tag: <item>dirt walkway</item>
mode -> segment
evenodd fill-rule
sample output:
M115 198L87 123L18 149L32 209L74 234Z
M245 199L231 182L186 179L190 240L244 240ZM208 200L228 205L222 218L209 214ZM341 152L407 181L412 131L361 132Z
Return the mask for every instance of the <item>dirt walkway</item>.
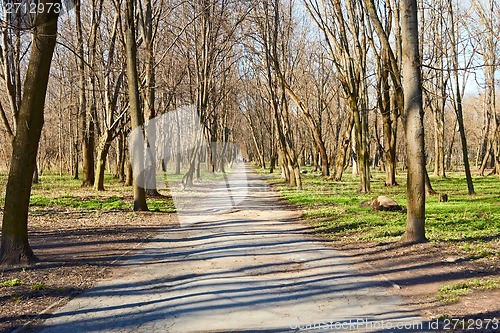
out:
M146 245L142 251L135 252L123 266L116 269L110 277L86 291L50 316L41 327L34 327L33 331L50 332L293 332L308 330L323 332L340 331L371 332L392 332L394 327L407 325L399 331L428 331L428 324L409 326L422 322L416 314L401 309L401 299L387 292L391 285L379 277L354 269L355 262L327 246L309 233L310 229L299 221L299 212L281 203L274 192L249 169L244 169L245 178L232 179L234 188L246 189L248 196L236 208L199 223L187 223L161 234Z

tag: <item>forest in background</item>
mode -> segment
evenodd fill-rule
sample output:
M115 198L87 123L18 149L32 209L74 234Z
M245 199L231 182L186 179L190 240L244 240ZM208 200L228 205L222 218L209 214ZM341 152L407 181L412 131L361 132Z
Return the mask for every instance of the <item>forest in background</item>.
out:
M91 0L77 2L60 19L45 103L45 123L36 160L38 172L70 173L88 187L105 190L104 177L106 171L130 185L132 181L127 139L132 129L147 121L185 106L194 106L201 122L204 140L208 142L237 142L246 158L274 171L278 169L291 186L302 189L300 166L311 163L327 180L340 181L348 165L358 174L361 193L370 192L370 169L377 168L385 172L385 186L396 186L396 172L415 163L407 154L407 147L418 144L405 138L404 69L402 0L329 1L309 0L298 1L170 0L124 1ZM498 1L418 0L419 46L425 119L425 157L427 170L440 178L453 169L463 170L469 194L474 194L471 172L500 174L499 130L496 100L499 24ZM0 61L2 88L0 102L1 130L0 167L7 171L17 128L29 58L32 53L32 29L21 26L22 19L6 10L8 1L3 1L3 21L20 23L2 25ZM165 168L185 174L183 181L188 186L204 167L209 172L222 171L224 166L216 156L233 153L210 146L182 155L173 143ZM427 182L427 191L432 193L431 184Z
M204 125L208 141L232 140L239 143L247 157L263 165L277 160L279 147L273 112L273 98L287 104L280 119L297 163L330 166L335 179L340 180L343 166L356 160L361 151L367 151L370 167L391 169L390 163L398 161L405 165L405 146L397 84L391 80L392 67L401 67L398 1L320 1L266 2L232 1L153 1L138 2L136 17L138 25L138 58L141 98L146 120L187 105L197 105L205 109ZM109 172L126 181L126 139L130 129L127 97L122 1L83 1L80 17L72 10L60 18L58 37L48 89L44 126L37 163L40 170L74 174L88 184L99 183L100 160ZM423 68L427 168L436 175L444 177L446 170L463 167L463 147L467 147L470 163L482 174L498 170L498 120L496 114L496 98L499 22L497 1L421 1L419 2L420 38ZM2 36L1 76L4 88L1 93L2 119L0 154L1 170L8 171L11 148L9 142L16 129L15 115L19 107L30 48L31 31L20 31L4 25ZM461 103L467 146L462 146L457 114ZM391 49L384 49L377 31L379 22ZM284 91L272 91L278 80L283 75ZM388 170L387 186L394 183ZM376 12L375 24L370 9L373 5ZM278 16L272 19L276 7L279 11ZM365 120L367 128L357 125ZM266 51L272 44L277 48Z

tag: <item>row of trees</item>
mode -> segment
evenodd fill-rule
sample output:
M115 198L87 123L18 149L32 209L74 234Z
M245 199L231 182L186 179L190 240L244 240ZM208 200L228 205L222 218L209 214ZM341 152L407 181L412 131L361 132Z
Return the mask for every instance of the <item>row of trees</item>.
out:
M396 185L396 161L406 163L403 136L399 132L404 101L401 78L402 56L401 20L398 1L377 2L373 1L303 1L313 27L290 23L289 29L302 30L292 34L298 47L303 59L292 64L293 70L286 87L301 116L296 118L302 128L295 143L297 153L303 160L322 165L323 176L329 176L328 166L333 164L333 179L340 180L347 163L352 163L352 155L360 173L361 191L369 191L369 165L385 169L387 186ZM497 39L499 24L496 1L472 1L471 6L460 2L443 0L429 2L419 1L420 23L420 52L422 56L422 69L428 143L427 160L435 175L444 177L453 160L464 165L470 194L474 192L470 175L469 156L474 156L481 175L488 169L499 175L498 160L498 120L496 114L495 76L499 53ZM255 145L251 150L262 166L274 154L269 131L259 132L259 127L249 122ZM466 88L477 85L476 96L466 95ZM254 116L265 122L259 110L254 110ZM469 108L464 113L464 99L468 99ZM256 64L263 63L259 55ZM455 149L456 142L460 144L460 150ZM472 136L473 144L467 142ZM321 36L315 35L319 29ZM456 140L455 129L459 135Z
M232 85L234 97L243 84L257 95L270 88L262 84L261 77L250 77L269 66L272 81L274 75L282 77L287 107L299 112L300 117L288 117L288 128L297 127L300 131L288 139L287 159L298 164L306 160L320 164L323 175L328 176L332 165L333 178L340 181L346 163L351 163L353 154L359 167L362 191L369 191L368 167L373 161L383 163L387 186L395 185L396 160L404 161L404 141L398 128L401 119L402 89L398 80L401 64L398 1L388 1L375 5L374 1L357 2L309 1L294 3L242 7L221 6L224 20L210 14L199 16L195 7L177 6L175 2L149 1L138 5L140 91L147 120L168 110L191 102L216 109L223 102L206 100L210 94L202 92L214 86L213 96L219 97L224 85ZM86 185L102 191L105 166L114 165L116 176L126 179L126 135L129 131L126 94L124 88L125 70L123 34L119 2L102 1L89 1L83 16L78 7L61 25L60 47L56 50L56 64L49 90L49 114L54 131L44 136L39 161L40 168L58 167L61 173L70 171ZM457 141L449 129L458 128L464 153L471 149L482 174L498 161L498 122L495 116L495 83L498 24L496 2L475 1L468 11L449 0L428 2L420 1L421 51L424 62L423 72L425 108L434 131L427 134L434 147L427 154L436 175L443 176L455 153L454 145ZM4 69L9 94L3 103L11 108L1 113L7 135L12 139L15 127L13 119L20 100L22 67L21 55L26 52L26 33L7 29L5 44L6 53ZM266 119L257 114L263 111L250 108L243 115L251 133L241 141L253 143L248 152L261 162L278 160L277 147L272 136L285 137L266 129L259 138L260 128L271 129L275 117ZM465 118L474 134L474 144L465 145L467 136L462 108L467 80L472 81L471 72L481 72L481 119ZM195 53L194 43L206 35L195 25L205 17L216 24L208 32L220 32L224 25L236 23L225 40L214 40ZM290 7L277 14L281 31L273 35L271 21L266 26L264 18L270 21L272 7ZM212 75L214 82L205 87L201 75ZM280 42L271 39L283 39L281 49L265 47ZM186 85L196 81L201 85L196 91ZM215 128L215 118L209 117L207 127ZM211 141L216 141L217 135L206 130ZM469 163L468 153L460 158L461 163ZM228 52L215 54L219 46ZM222 68L212 69L211 61ZM267 105L274 98L265 96ZM107 164L109 152L114 160ZM172 63L184 65L172 69ZM207 67L199 66L205 59Z
M143 126L145 122L152 121L162 114L185 105L195 105L205 141L225 143L232 140L236 108L237 57L235 52L237 35L241 35L240 27L251 8L251 4L243 4L236 1L214 1L202 0L194 2L172 1L91 0L87 1L74 1L74 10L59 19L58 46L55 50L50 82L46 94L42 84L38 92L47 97L46 116L57 130L53 132L45 132L42 138L51 157L59 161L59 168L61 172L69 166L75 177L82 179L82 186L93 186L97 190L104 190L104 175L110 151L114 152L116 175L129 183L134 180L134 210L147 210L145 177L155 178L154 169L148 170L149 176L131 170L143 170L145 163L154 163L156 156L144 156L139 152L129 164L132 153L128 148L137 144L133 141L148 138L147 146L153 144L156 126ZM41 63L50 68L51 58L35 59L31 41L37 39L38 26L47 24L42 18L45 14L50 16L50 22L55 28L61 3L43 2L41 8L47 11L36 15L38 21L33 22L33 13L11 12L9 3L3 3L4 24L3 29L2 67L5 89L1 105L7 100L11 108L0 108L5 133L15 144L6 152L12 155L9 174L19 173L28 182L33 171L25 170L13 172L19 160L15 143L22 134L17 108L23 104L15 96L29 96L30 91L21 88L20 82L31 79L29 71L24 71L25 55L30 53L30 63ZM24 184L25 192L14 193L13 188L21 185L9 175L3 227L1 263L31 262L35 259L27 241L27 217L30 187ZM182 163L186 171L183 180L184 186L192 185L194 177L200 177L201 160L206 161L206 168L211 172L224 170L222 155L235 154L226 144L218 145L196 146L187 154L181 154L178 147L170 144L171 154L166 153L175 165L176 173L180 173ZM36 168L37 150L28 151L31 161L21 161L22 165ZM148 132L132 136L127 143L128 136L135 128L147 128ZM39 138L29 132L29 141L38 148ZM150 195L159 194L154 188L147 188ZM11 208L9 202L16 202L16 209ZM27 24L17 24L22 18ZM42 111L45 103L38 103ZM49 35L55 41L56 33ZM148 148L148 153L156 151Z
M75 0L68 13L61 15L45 106L46 124L39 151L31 151L29 165L35 170L57 167L60 172L70 172L85 185L103 191L105 170L132 185L132 170L156 160L156 151L130 163L128 135L134 129L182 106L193 105L200 120L203 139L208 142L238 142L248 158L273 171L277 168L292 186L302 189L300 166L307 162L315 165L326 179L340 181L348 164L359 174L361 192L370 192L370 168L377 167L386 171L386 186L396 186L397 162L409 168L409 195L416 206L409 209L409 225L419 225L419 233L408 232L407 241L423 241L424 196L421 192L421 176L430 191L425 162L432 162L436 176L444 176L453 160L464 164L470 193L474 192L468 165L471 135L477 164L483 174L490 166L500 175L495 83L498 55L498 6L495 0L472 0L469 6L457 1L349 0L264 0L251 2L232 0L144 0ZM28 61L34 54L37 25L27 26L21 14L6 11L8 2L4 2L0 57L0 75L4 88L0 100L2 150L6 167L14 168L10 154L18 152L15 142L21 132L20 112L30 79ZM171 140L178 143L168 145L163 167L184 173L183 186L190 186L204 167L209 173L225 169L217 156L224 153L224 145L196 146L186 154L180 154L180 130ZM477 110L464 110L465 92L474 72L480 85ZM4 225L24 225L19 231L26 246L27 196L17 208L26 213L6 223L8 206L6 199ZM155 188L146 189L136 184L134 210L147 210L146 193L157 195ZM165 135L154 126L145 126L147 139L155 142ZM428 151L424 150L422 121L433 125L426 132ZM8 257L12 246L2 246L2 260ZM422 75L423 94L419 94L418 73ZM460 141L455 139L455 127L459 132ZM33 174L30 170L23 170L22 175ZM155 178L153 169L148 177Z
M226 67L212 73L210 68L203 74L215 76L214 96L219 96L223 83L232 85L234 97L242 85L259 95L266 86L243 69L259 73L264 65L279 67L270 56L266 65L265 49L260 42L273 43L272 38L287 39L276 56L291 62L276 72L284 78L285 96L292 111L301 117L289 117L290 126L299 129L289 140L296 147L287 159L321 163L322 174L328 176L332 167L332 177L340 181L346 163L352 163L352 155L360 168L361 190L369 191L368 165L379 166L386 171L386 185L395 185L396 160L405 161L401 121L402 90L397 80L401 65L398 1L388 1L382 5L372 1L356 2L306 1L276 6L289 6L290 17L278 12L284 36L266 34L263 17L272 15L267 9L251 6L235 8L223 7L225 24L237 23L227 40L213 41L206 56L224 58ZM124 83L124 49L116 5L103 1L89 2L84 15L69 16L61 26L61 47L56 50L57 73L49 86L49 102L58 107L50 108L52 135L43 135L43 145L38 159L41 169L57 166L61 172L71 171L76 177L80 176L84 185L104 189L103 179L105 167L113 165L116 176L126 179L126 135L129 131ZM483 175L498 162L498 122L494 116L497 33L496 2L474 1L468 10L450 0L420 2L421 50L423 60L424 102L429 125L427 159L436 176L444 176L452 161L467 164L469 155ZM196 22L203 18L192 7L190 18L186 8L172 3L152 1L149 15L145 1L138 8L139 52L140 99L154 101L145 104L146 120L168 110L194 101L188 82L202 81L193 75L204 72L198 62L205 56L200 52L192 54L194 40L200 41L201 31L194 31ZM265 131L259 136L262 122L268 130L274 119L264 119L251 109L243 115L250 131L241 141L253 143L248 152L256 159L272 161L279 159L273 137L280 132ZM475 110L463 111L465 88L474 81L478 78L480 98ZM232 54L210 55L220 44ZM9 61L16 69L16 54L24 54L21 46ZM459 157L456 148L458 142L468 153ZM223 134L215 135L207 130L212 142L222 138ZM15 105L16 96L11 96L5 105ZM151 16L153 24L148 28L145 16ZM174 17L185 17L185 22L178 20L169 26ZM216 123L215 119L207 119L211 128ZM201 104L204 98L202 90L198 90ZM222 102L208 103L216 109ZM184 65L171 70L171 63ZM232 73L218 81L229 69ZM455 138L454 127L460 130ZM351 110L363 110L359 115ZM19 95L21 88L12 90ZM22 45L12 40L11 45Z

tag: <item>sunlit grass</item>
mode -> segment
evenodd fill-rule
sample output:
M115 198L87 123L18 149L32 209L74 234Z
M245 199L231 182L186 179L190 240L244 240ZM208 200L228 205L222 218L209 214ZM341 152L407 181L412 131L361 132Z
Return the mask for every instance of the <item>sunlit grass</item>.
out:
M371 194L362 194L358 192L359 184L358 178L346 172L341 182L324 180L319 172L311 172L309 168L304 168L310 172L302 174L304 191L298 191L284 183L279 174L269 175L268 170L259 170L280 193L282 197L291 203L303 207L304 218L316 227L317 232L333 239L351 241L395 242L400 240L405 230L406 214L398 212L387 212L375 211L368 207L360 207L361 203L379 195L387 195L403 206L407 206L406 189L406 174L400 173L396 179L400 186L392 187L384 187L385 174L374 169L371 182ZM439 202L438 196L428 196L426 204L426 236L432 242L458 242L468 245L464 249L473 257L479 258L498 255L498 240L500 236L500 180L496 177L474 177L474 183L477 195L468 196L467 187L463 174L459 173L449 173L447 178L431 178L433 188L439 193L447 193L450 202Z
M109 174L105 174L105 191L96 191L92 188L81 188L82 181L68 174L61 175L49 172L40 175L39 184L33 184L30 199L30 209L34 215L37 211L49 209L65 209L87 211L95 211L128 210L132 210L133 206L132 199L133 194L132 187L126 186L118 179ZM158 198L154 197L147 199L148 206L151 211L160 212L171 213L175 212L174 204L167 191L160 191L166 196ZM0 208L3 207L5 196L5 187L7 178L5 174L0 174Z
M52 198L41 195L32 195L30 199L30 207L62 207L85 210L119 210L130 209L130 204L125 203L122 198L113 195L109 197L104 196L82 197L68 195L64 195Z
M90 211L99 210L132 210L132 188L125 185L110 174L106 174L104 182L105 191L98 192L91 188L81 188L82 179L74 179L73 175L50 172L45 172L39 176L39 183L32 186L30 201L30 206L33 211L50 208L59 208ZM152 211L170 213L175 213L174 204L168 189L168 185L179 185L186 171L183 169L179 175L169 169L166 174L157 173L159 178L166 185L159 191L165 197L152 197L147 199L148 208ZM218 172L212 173L207 171L206 165L201 165L199 178L194 177L194 184L209 184L223 181L227 173L231 172L230 168L226 168L226 173ZM0 209L3 208L7 178L6 173L0 173Z
M11 279L0 282L0 288L1 288L13 287L22 285L25 283L21 280L16 278L12 279Z
M441 287L437 295L437 299L444 303L455 303L459 302L461 297L470 293L474 290L489 290L500 289L500 278L482 278L480 279L476 279L464 281Z

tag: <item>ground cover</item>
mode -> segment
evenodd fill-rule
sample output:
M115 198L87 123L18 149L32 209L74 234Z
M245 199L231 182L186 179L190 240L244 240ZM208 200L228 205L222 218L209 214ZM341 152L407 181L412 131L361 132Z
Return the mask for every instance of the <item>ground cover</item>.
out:
M384 173L373 170L372 181L372 192L368 194L358 193L358 178L346 172L341 182L325 180L319 172L312 172L310 168L304 168L307 172L302 175L304 190L298 191L284 183L279 174L270 175L267 170L258 170L283 198L303 211L302 217L314 227L319 236L327 239L330 245L344 251L345 255L361 260L363 264L361 268L386 280L393 286L392 293L406 297L408 309L417 310L428 318L457 318L477 319L500 318L500 217L500 180L496 177L474 177L476 195L468 196L466 181L461 172L449 172L447 178L430 178L435 191L448 194L449 202L439 202L438 195L428 197L426 203L426 229L429 243L406 246L399 242L405 229L406 217L405 213L376 211L362 204L379 195L387 195L401 205L406 206L405 183L405 174L401 172L397 179L399 187L384 187Z

